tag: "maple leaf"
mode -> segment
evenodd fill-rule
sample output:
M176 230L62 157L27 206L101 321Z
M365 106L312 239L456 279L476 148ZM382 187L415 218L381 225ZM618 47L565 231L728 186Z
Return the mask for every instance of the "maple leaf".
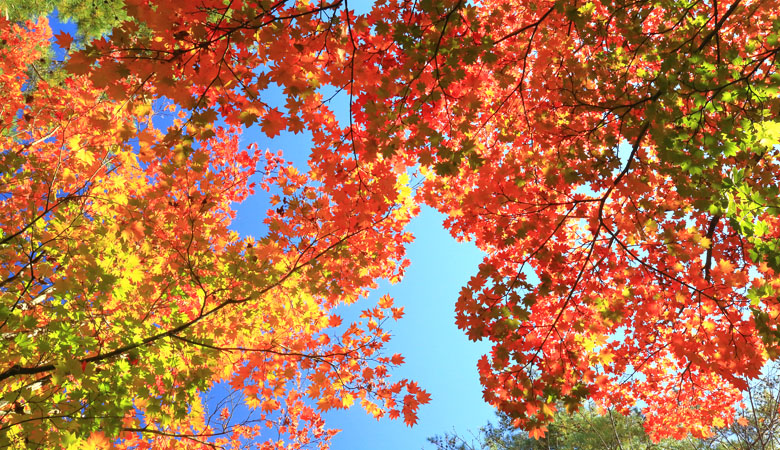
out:
M261 402L261 409L265 412L271 412L276 410L280 408L280 403L275 399L267 399Z
M546 426L536 426L528 430L529 437L534 438L532 439L538 440L543 439L547 431L547 430Z
M280 134L280 131L286 129L287 120L281 112L276 108L271 108L264 116L261 123L261 128L266 135L272 138Z
M378 306L383 309L388 309L392 307L393 305L393 298L388 295L383 295L380 299L378 303Z
M429 393L426 391L422 390L417 393L417 399L420 405L421 404L426 404L430 402L431 397Z
M74 39L70 34L63 32L65 31L61 31L55 35L55 39L58 46L66 50L70 49L70 47Z
M102 431L97 431L92 433L84 443L83 449L87 450L107 450L113 448L113 446L111 442L105 435Z

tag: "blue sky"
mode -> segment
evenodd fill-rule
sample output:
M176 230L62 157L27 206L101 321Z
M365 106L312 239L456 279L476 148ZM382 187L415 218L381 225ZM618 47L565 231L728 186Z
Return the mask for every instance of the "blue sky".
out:
M475 430L493 417L492 408L483 402L475 362L490 348L484 343L470 342L454 323L454 303L460 289L474 272L483 254L471 244L458 244L442 227L442 215L430 209L424 209L409 227L417 238L407 252L412 264L402 282L393 286L383 285L366 301L371 302L382 294L389 294L395 298L396 304L404 306L406 316L391 326L394 337L387 348L390 353L401 352L406 358L406 363L394 375L415 379L432 394L431 403L422 407L417 427L409 428L400 421L374 420L357 408L344 412L328 414L326 419L330 425L344 430L334 439L333 448L340 450L357 450L364 449L383 450L433 448L425 442L427 437L455 429L460 433L466 433L469 428Z

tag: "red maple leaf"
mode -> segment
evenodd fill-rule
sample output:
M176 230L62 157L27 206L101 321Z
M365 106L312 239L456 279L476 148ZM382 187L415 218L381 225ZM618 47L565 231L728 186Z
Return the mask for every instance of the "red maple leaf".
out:
M287 120L281 112L276 108L270 109L263 119L261 124L261 128L266 135L272 138L280 134L280 131L286 129L287 124Z
M63 31L55 35L55 40L58 46L66 50L70 49L70 47L74 39L70 34Z

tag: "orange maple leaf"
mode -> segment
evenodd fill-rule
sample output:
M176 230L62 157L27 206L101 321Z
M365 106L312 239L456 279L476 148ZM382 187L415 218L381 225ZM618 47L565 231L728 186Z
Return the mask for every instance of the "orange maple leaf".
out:
M391 308L393 305L393 299L391 296L387 295L383 295L380 299L378 303L378 307L385 309Z
M96 431L98 432L93 432L85 442L85 446L83 448L86 450L104 450L113 448L112 442L108 440L105 435L102 431Z
M537 426L539 427L531 428L528 432L530 437L534 439L538 440L544 437L546 433L547 429L545 426Z
M279 409L280 405L279 401L275 399L268 399L264 401L263 400L261 407L263 411L267 412L271 412L276 410Z
M418 392L417 397L419 404L426 404L430 402L431 396L427 391L423 390L422 390Z

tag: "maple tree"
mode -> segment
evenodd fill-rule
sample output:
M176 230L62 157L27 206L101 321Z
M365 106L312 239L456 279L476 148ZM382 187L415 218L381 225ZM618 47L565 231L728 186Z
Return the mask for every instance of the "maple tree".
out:
M438 166L422 196L450 212L448 224L455 235L474 240L490 253L459 299L457 323L474 339L489 338L495 343L492 354L481 361L479 368L487 399L539 437L560 403L573 410L587 397L622 411L641 403L651 437L708 436L711 428L730 424L734 406L749 379L757 376L767 359L777 356L777 143L777 23L774 2L735 2L725 5L709 2L591 2L583 4L522 2L495 2L481 36L464 29L456 38L488 41L491 72L486 76L483 62L471 66L441 65L465 72L441 90L439 107L423 118L462 108L448 123L450 155L478 161L456 167ZM463 93L456 103L447 92Z
M226 140L213 125L218 118L232 131L258 124L267 135L308 130L313 137L308 173L298 174L269 155L268 182L282 191L268 217L271 230L258 259L286 265L289 276L237 277L237 286L215 288L224 303L244 286L304 290L326 309L341 298L353 298L378 277L397 278L407 236L402 229L421 202L448 214L445 224L456 238L472 240L489 254L457 301L457 324L473 339L490 339L495 347L478 365L487 400L539 437L561 404L573 411L587 399L623 412L640 403L652 438L710 435L712 427L730 425L741 391L778 352L778 158L778 1L603 0L584 2L525 0L378 1L366 14L356 14L346 1L165 1L127 0L127 21L68 57L67 69L110 102L136 112L164 97L183 115L178 125L156 133L150 120L120 136L138 135L140 168L178 171L166 186L176 186L235 151L215 152ZM247 253L217 239L225 233L190 231L201 238L213 271L225 270L215 239L238 261ZM339 123L324 93L335 90L349 100L347 119ZM221 227L230 215L225 202L208 225ZM197 271L191 269L188 292L213 292L199 287ZM268 89L282 91L283 105L268 102ZM170 253L176 244L167 240L149 254ZM279 320L268 315L256 325L275 330ZM170 173L144 178L154 187ZM412 192L408 172L423 178ZM413 387L410 407L425 396ZM153 206L167 211L167 199Z
M559 402L572 411L587 397L622 411L641 403L651 437L708 436L712 427L728 425L746 380L757 376L767 359L777 356L777 142L777 23L774 2L734 2L726 5L710 2L592 2L576 5L565 2L493 2L481 29L463 27L455 38L487 43L486 59L469 66L442 63L430 71L452 71L446 87L430 89L441 98L423 118L449 113L444 143L450 150L431 173L422 197L450 213L448 225L456 236L472 239L490 254L458 299L458 323L473 339L490 338L496 345L479 366L486 399L541 437Z
M402 229L414 209L407 190L378 198L354 176L331 180L301 174L278 155L240 147L237 128L214 126L201 130L197 141L175 137L185 122L177 117L167 131L156 127L152 99L141 96L118 103L84 76L72 76L57 85L40 78L32 87L27 70L53 38L44 20L36 24L0 23L0 85L5 93L2 114L2 209L0 334L4 343L0 366L0 447L22 448L237 448L252 440L263 448L326 447L334 431L326 429L320 413L358 403L377 418L385 414L415 423L418 404L428 402L428 394L410 380L389 381L389 370L403 361L400 355L386 356L380 352L389 335L380 324L403 315L388 296L362 314L360 322L343 325L333 309L366 294L378 278L397 278L403 271L403 245L411 239ZM231 206L253 192L256 184L267 191L272 184L279 206L264 219L271 231L263 238L242 238L228 228L235 213ZM205 394L217 385L241 394L246 420L228 402L208 403ZM337 195L352 188L354 196Z

